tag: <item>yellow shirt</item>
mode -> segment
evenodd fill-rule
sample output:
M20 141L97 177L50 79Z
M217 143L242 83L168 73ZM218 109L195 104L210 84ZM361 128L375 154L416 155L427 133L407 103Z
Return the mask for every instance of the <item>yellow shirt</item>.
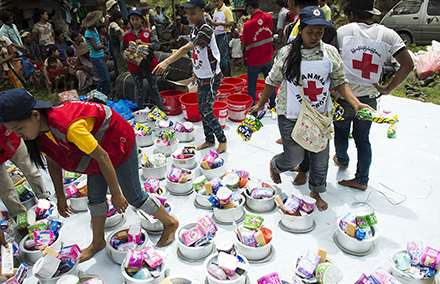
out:
M217 9L216 7L215 12L223 12L223 13L225 16L225 21L228 22L234 22L233 14L232 13L231 9L229 9L224 3L220 9ZM231 27L224 28L225 32L230 32Z
M76 145L80 150L87 154L92 153L96 148L99 142L95 138L91 133L92 130L96 121L96 117L89 117L87 118L79 119L72 123L69 127L67 131L67 140L72 143ZM50 131L44 134L50 139L56 144L57 144Z

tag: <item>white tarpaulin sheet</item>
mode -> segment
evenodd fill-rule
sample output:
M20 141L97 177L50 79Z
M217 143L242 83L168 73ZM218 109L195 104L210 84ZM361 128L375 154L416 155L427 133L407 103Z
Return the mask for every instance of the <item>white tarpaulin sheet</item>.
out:
M328 257L336 263L345 275L342 283L352 283L363 273L368 274L378 267L390 268L388 257L394 251L406 248L407 240L422 241L426 244L440 251L440 193L438 183L440 164L440 106L389 96L380 99L380 109L391 111L399 117L396 139L387 139L386 134L388 125L373 124L370 136L373 152L369 186L365 192L338 185L337 180L353 178L356 167L356 149L353 140L350 140L349 152L351 160L350 167L346 170L340 170L331 160L334 154L333 140L330 144L330 154L327 190L322 196L329 204L328 210L314 214L316 227L313 231L305 234L295 234L284 231L278 226L280 215L278 210L260 215L264 218L264 226L272 230L274 235L273 244L276 253L268 262L260 264L252 264L249 273L251 283L256 283L257 278L275 271L283 278L290 279L294 276L293 265L300 254L309 249L315 252L319 247L328 248ZM250 176L272 184L269 174L269 161L276 154L282 151L282 146L274 142L280 137L275 120L266 115L262 120L264 127L252 137L251 141L244 143L236 132L238 124L228 121L225 131L228 139L228 151L220 156L225 157L227 170L242 169L250 172ZM370 254L363 257L352 256L341 251L335 244L332 237L336 229L336 219L350 212L355 213L365 205L354 206L354 202L365 201L369 195L368 203L375 211L377 216L379 237L375 242L375 250ZM62 241L65 245L77 244L84 249L91 241L92 236L89 212L74 214L64 221ZM124 279L119 266L109 260L104 249L98 253L90 260L79 265L82 274L99 274L108 283L123 283ZM157 249L167 254L169 275L184 274L194 277L202 284L205 280L203 262L191 263L181 260L176 253L177 245L175 240L170 246ZM195 207L193 203L195 192L187 196L171 196L165 193L175 208L174 212L181 225L196 221L199 216L211 215L212 211L203 210ZM294 192L309 195L308 185L293 186L292 181L297 173L288 172L281 175L282 182L279 186L287 195ZM234 239L233 226L217 225L219 230L213 241L217 242L226 238ZM201 121L195 124L195 144L199 145L204 139ZM139 222L135 213L128 209L124 226ZM158 239L158 235L151 235L147 245L153 245ZM31 272L25 283L37 283ZM171 117L173 121L183 121L183 115ZM52 184L45 173L48 188L53 192ZM144 149L148 153L153 153L154 145ZM199 159L209 150L205 150L197 154ZM390 204L400 202L407 199L398 206ZM165 180L160 183L165 188Z

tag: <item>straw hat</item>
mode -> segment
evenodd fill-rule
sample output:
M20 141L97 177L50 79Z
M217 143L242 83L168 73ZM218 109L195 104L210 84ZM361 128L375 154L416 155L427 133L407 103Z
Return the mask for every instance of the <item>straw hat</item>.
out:
M233 10L232 8L232 12L243 11L245 11L246 10L244 6L241 5L237 5Z
M23 38L28 37L26 36L31 35L31 33L27 31L21 31L20 37Z
M141 1L139 4L139 8L144 11L145 10L152 9L154 6L150 4L149 4L145 1Z
M97 10L98 11L95 11L89 12L81 25L81 27L88 28L93 26L99 21L102 16L102 12Z
M117 1L115 0L108 0L106 3L106 11L108 12L113 6L117 4Z
M89 53L89 49L86 43L82 42L84 43L80 43L79 47L77 48L76 53L77 56L81 56L87 53L88 51Z

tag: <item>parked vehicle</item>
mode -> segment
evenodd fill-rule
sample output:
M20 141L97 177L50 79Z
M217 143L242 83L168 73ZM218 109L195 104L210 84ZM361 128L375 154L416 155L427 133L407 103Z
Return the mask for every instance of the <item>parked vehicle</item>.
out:
M407 45L414 43L421 45L425 45L430 44L432 40L440 41L440 0L402 0L393 7L382 19L381 24L393 29L398 33Z

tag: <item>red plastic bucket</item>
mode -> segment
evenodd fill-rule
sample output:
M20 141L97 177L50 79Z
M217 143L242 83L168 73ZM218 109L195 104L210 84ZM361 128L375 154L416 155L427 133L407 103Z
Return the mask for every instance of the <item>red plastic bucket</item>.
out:
M265 79L257 79L257 85L265 85Z
M255 101L256 102L258 102L260 99L262 95L264 89L264 85L257 84L256 86ZM248 87L244 87L242 91L242 94L244 94L248 95Z
M240 122L244 120L247 112L251 106L253 102L252 97L248 95L240 94L232 94L227 97L226 100L228 104L229 119L233 121Z
M244 85L245 87L247 85L248 79L248 75L246 74L241 75L237 76L237 78L241 78L241 79L245 80Z
M167 90L159 93L161 97L162 103L164 107L164 110L167 115L178 115L182 112L180 106L179 98L183 93L182 91L174 90Z
M214 104L213 108L213 112L219 121L223 129L225 128L226 124L226 119L228 116L228 104L225 102L220 101L216 101Z
M217 101L225 101L227 96L235 93L236 88L237 87L231 84L223 84L221 85L220 85L217 91L216 100Z
M226 77L228 78L224 78L221 82L223 84L231 84L235 86L236 86L235 94L236 93L241 93L242 88L245 86L245 82L244 79L231 77Z
M188 121L195 122L201 121L201 117L199 113L198 113L197 92L189 92L191 93L187 93L180 96L179 100L181 104L181 109L184 115L184 119Z

